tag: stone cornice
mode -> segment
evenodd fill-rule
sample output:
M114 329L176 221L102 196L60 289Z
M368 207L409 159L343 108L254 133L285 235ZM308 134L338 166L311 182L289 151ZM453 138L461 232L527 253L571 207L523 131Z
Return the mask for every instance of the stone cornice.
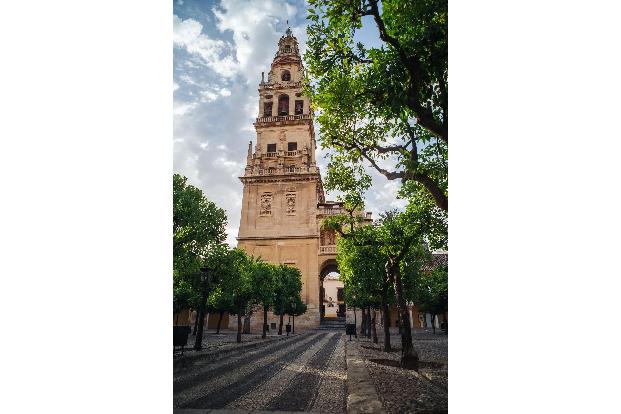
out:
M243 184L263 183L291 182L310 182L320 180L320 173L297 173L295 174L269 175L254 175L238 177Z
M290 236L268 237L262 237L258 236L254 237L236 237L236 240L241 241L247 240L251 240L272 241L277 242L284 239L318 239L320 234L310 234L308 235Z

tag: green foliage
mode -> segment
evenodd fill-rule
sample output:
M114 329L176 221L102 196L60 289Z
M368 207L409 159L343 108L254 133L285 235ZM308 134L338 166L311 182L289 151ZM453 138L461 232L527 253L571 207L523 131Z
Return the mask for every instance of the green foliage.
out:
M301 274L298 269L282 265L274 265L249 256L241 249L231 249L224 243L226 219L224 211L205 198L201 190L188 184L186 178L175 173L173 180L173 305L175 313L187 308L199 309L203 295L207 295L207 308L211 311L222 311L244 315L256 304L260 303L267 308L272 306L276 312L300 315L306 311L306 305L302 303L300 295L302 285Z
M239 281L240 273L244 271L244 266L250 266L246 263L250 260L243 251L234 249L228 249L224 244L222 249L209 256L207 262L214 271L214 282L216 284L210 294L208 304L210 311L236 313L237 309L234 300L232 287Z
M338 240L337 259L341 279L345 285L345 301L352 306L361 307L370 305L377 307L381 302L382 296L388 294L385 290L386 280L385 265L388 258L382 251L377 243L377 227L370 225L359 228L349 237L343 237ZM386 299L391 300L394 295L389 295Z
M173 284L173 313L180 313L183 309L194 308L198 302L199 298L196 291L192 289L192 287L187 281L179 280Z
M203 261L217 245L222 244L225 239L226 216L224 211L205 198L201 190L187 183L187 178L175 173L173 179L173 273L181 277L198 274L200 269L204 265Z
M417 281L416 295L414 301L420 311L435 314L442 314L448 310L448 267L438 267L427 273L421 273Z
M280 265L276 267L276 277L274 289L273 313L277 315L282 315L286 314L292 301L301 303L301 298L299 298L302 286L301 277L301 272L297 268L284 265Z
M276 280L277 267L271 264L256 258L253 263L251 272L251 276L253 291L253 298L257 303L262 305L266 309L270 307L274 299L274 295Z
M222 278L220 281L220 287L223 293L228 295L227 301L232 305L232 309L235 313L246 314L254 303L253 281L252 272L253 274L254 261L243 251L237 248L229 251L227 255L227 260L230 270L229 277Z
M335 180L327 179L326 189L358 193L362 185L354 184L343 175L343 170L366 162L390 180L413 181L426 190L440 209L448 211L448 74L447 31L448 13L446 1L387 0L381 2L381 11L378 0L309 0L308 49L304 57L310 78L306 83L306 93L310 96L318 115L317 119L321 128L320 142L323 148L332 149L328 177L334 174ZM363 23L376 25L382 44L380 48L366 48L355 40L355 33L361 29ZM384 167L386 160L391 160L393 168Z
M298 316L304 314L307 310L307 304L303 303L299 294L293 298L293 300L288 303L285 308L285 313L292 316Z

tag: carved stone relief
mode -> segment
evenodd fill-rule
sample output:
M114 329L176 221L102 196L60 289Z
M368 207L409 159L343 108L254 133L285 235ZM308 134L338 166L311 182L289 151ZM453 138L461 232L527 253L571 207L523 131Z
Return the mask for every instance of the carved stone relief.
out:
M324 246L332 246L336 244L335 234L334 231L326 230L321 230L320 235L320 244Z
M271 215L272 193L264 193L261 195L260 204L260 215L263 216L267 216Z
M286 208L287 214L295 214L296 208L296 193L294 192L287 192L286 195Z

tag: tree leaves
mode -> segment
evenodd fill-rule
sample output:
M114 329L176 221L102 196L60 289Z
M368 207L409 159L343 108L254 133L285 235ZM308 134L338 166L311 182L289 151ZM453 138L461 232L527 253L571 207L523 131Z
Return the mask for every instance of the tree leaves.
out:
M321 128L320 145L331 152L332 160L330 169L341 163L369 164L390 180L415 181L429 192L438 207L448 211L447 171L448 167L448 103L447 2L435 0L418 1L404 0L382 1L380 11L376 0L314 0L309 2L308 49L304 57L310 79L304 91L310 95L314 107L322 110L316 118ZM367 48L355 39L355 34L362 26L362 16L372 16L384 45L378 48ZM419 153L428 145L438 146L440 151ZM392 159L394 168L383 166L380 160Z
M227 221L225 211L205 198L201 190L187 183L187 178L175 173L173 179L173 270L180 276L190 275L198 273L200 268L203 264L203 259L208 256L210 252L226 239L225 228Z

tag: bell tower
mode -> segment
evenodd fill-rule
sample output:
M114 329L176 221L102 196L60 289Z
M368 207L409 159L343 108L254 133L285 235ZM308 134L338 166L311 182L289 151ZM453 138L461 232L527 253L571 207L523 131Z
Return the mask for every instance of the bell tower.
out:
M239 178L243 184L242 210L238 238L238 246L250 254L272 263L279 263L297 267L302 273L302 300L308 305L307 313L296 319L296 327L313 327L319 325L319 292L318 267L319 231L317 218L318 204L325 201L321 178L315 159L316 144L313 120L308 98L301 93L304 70L298 47L298 41L287 28L286 34L279 39L277 51L266 79L263 72L259 86L259 112L254 125L256 132L256 142L254 147L249 142L244 176ZM262 325L262 318L253 318L252 325Z

